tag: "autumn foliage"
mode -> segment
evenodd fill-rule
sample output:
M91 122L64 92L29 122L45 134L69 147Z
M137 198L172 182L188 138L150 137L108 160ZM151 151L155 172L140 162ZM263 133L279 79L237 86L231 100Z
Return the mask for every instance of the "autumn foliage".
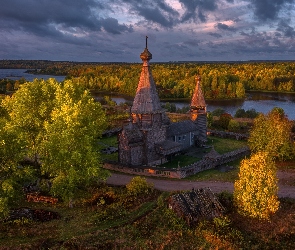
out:
M274 161L271 158L266 152L259 152L253 155L252 155L250 159L245 159L241 162L240 169L239 177L236 181L234 185L234 200L239 212L240 213L246 216L262 219L267 219L278 210L279 206L278 195L277 197L278 188L276 174L276 169Z
M266 115L261 114L254 120L254 124L253 128L250 133L250 136L248 141L250 148L252 152L267 151L271 157L282 160L290 159L294 157L294 145L291 139L292 122L288 120L288 119L281 108L275 108Z

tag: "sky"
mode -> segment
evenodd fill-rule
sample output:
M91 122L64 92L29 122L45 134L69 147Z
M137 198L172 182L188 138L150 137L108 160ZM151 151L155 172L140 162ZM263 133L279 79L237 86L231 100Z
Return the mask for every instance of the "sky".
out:
M152 62L187 61L236 61L259 60L295 60L295 0L2 0L0 6L0 59L46 60L63 61L96 62L141 62L139 56L145 47L145 37L148 36L148 48L153 56Z

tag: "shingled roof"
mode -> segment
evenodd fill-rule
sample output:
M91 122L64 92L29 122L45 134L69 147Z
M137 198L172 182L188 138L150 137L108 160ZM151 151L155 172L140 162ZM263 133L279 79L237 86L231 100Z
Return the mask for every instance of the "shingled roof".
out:
M201 78L202 77L198 76L194 79L196 79L196 86L192 97L191 104L192 105L190 105L192 109L205 109L206 107L205 99L204 98L201 87Z
M158 95L155 84L149 64L149 60L153 57L146 47L145 50L141 53L140 57L143 61L143 65L136 93L131 110L132 113L137 114L149 114L163 112Z
M174 123L171 123L168 128L167 133L167 135L168 137L177 135L181 135L197 130L197 127L195 123L190 120L187 120L178 122Z
M170 140L165 140L165 141L158 143L155 144L156 151L160 154L164 155L168 155L174 153L179 152L181 148L181 144L177 142L174 142Z

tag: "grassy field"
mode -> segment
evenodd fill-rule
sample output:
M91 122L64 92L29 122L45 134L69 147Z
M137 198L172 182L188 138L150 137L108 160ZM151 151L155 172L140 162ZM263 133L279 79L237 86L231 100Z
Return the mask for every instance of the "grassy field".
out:
M247 142L243 140L239 140L229 139L222 138L209 136L208 139L208 145L214 146L214 148L218 153L223 154L240 148L243 147L247 146Z
M175 215L172 210L168 209L167 198L174 193L160 192L155 190L144 194L133 196L127 193L125 188L100 186L85 191L85 197L77 202L75 207L71 209L62 204L52 205L37 203L31 203L23 202L23 206L54 211L61 215L60 219L44 222L33 221L28 219L0 223L0 249L291 249L295 249L295 218L294 214L295 200L287 199L282 199L279 211L268 221L263 221L247 218L238 214L232 204L232 195L225 193L218 194L219 199L226 208L226 213L223 217L210 221L202 221L197 225L189 227L183 220ZM101 202L102 197L106 202Z
M212 181L216 181L233 182L238 178L239 169L240 161L242 160L237 160L230 163L228 164L231 166L225 166L225 170L223 170L223 167L212 169L206 170L191 176L185 178L186 180L197 181L208 181L208 180Z

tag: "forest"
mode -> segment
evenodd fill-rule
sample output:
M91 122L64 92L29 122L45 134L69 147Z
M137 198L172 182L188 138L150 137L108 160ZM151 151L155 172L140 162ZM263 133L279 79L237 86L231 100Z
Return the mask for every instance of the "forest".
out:
M221 99L246 98L246 91L261 91L284 92L293 93L295 90L295 62L279 62L231 62L227 63L223 62L205 63L198 62L174 63L151 63L152 73L161 99L189 99L193 92L195 85L195 76L200 75L202 79L202 86L204 95L206 99ZM66 75L66 79L71 79L89 89L97 91L110 91L131 96L135 95L142 64L138 63L86 63L62 62L40 61L43 63L37 64L37 61L0 61L0 68L24 68L29 69L29 73L37 74ZM2 79L0 82L0 91L12 90L17 89L24 79L14 81L7 79Z

